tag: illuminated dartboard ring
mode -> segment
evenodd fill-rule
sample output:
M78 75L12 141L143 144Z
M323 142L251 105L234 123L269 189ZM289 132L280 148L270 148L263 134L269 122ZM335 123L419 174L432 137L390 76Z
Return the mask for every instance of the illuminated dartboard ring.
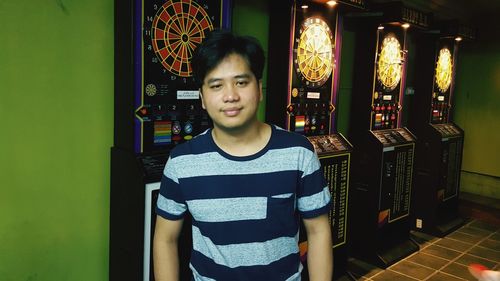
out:
M157 12L154 18L151 31L153 48L156 55L165 69L176 75L183 77L190 77L192 71L190 61L193 51L202 41L206 33L213 29L213 25L210 18L206 12L196 1L186 0L178 1L170 0L164 3Z
M333 38L332 32L326 22L318 18L311 17L304 21L300 30L300 36L297 42L295 53L295 60L296 70L308 86L315 87L319 87L325 83L332 73L334 65Z
M451 83L452 77L452 57L450 51L446 48L442 48L439 53L438 58L436 65L435 75L436 83L438 87L439 91L443 93L447 91Z
M390 91L396 88L400 81L402 74L402 59L403 61L401 46L398 40L392 35L387 35L384 39L382 43L381 49L378 60L377 67L377 75L378 79L386 91Z

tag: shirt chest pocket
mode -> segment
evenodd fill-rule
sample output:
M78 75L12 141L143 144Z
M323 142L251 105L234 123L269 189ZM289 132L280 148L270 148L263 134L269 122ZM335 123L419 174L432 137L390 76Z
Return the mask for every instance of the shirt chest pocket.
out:
M296 206L296 199L294 193L282 193L284 194L279 194L268 197L267 212L269 217L279 216L277 217L284 216L289 216L294 214Z

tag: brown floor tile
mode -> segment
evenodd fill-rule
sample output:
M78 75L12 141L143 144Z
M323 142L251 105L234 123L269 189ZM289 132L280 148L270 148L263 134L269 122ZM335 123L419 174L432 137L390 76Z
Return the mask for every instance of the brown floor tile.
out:
M431 255L430 255L420 252L408 258L407 260L433 269L437 270L441 268L448 263L449 263L449 260L448 260Z
M462 265L467 266L474 263L481 264L488 268L494 268L497 263L494 261L489 260L481 258L482 257L473 256L468 254L464 254L464 255L459 257L459 258L454 261L455 262Z
M484 258L497 262L500 262L500 252L485 248L479 246L475 246L477 247L474 247L466 253Z
M464 279L456 277L455 276L440 272L437 272L437 273L428 279L426 280L429 281L464 281ZM475 279L469 279L472 281Z
M463 253L457 251L435 245L431 245L420 252L449 260L451 260L450 261L456 258Z
M458 232L465 233L471 235L479 237L484 238L488 236L493 232L491 231L479 228L477 228L469 226L465 226L455 231Z
M498 251L500 252L500 241L498 241L490 239L486 239L480 243L479 246L493 250Z
M389 268L391 270L414 278L418 280L423 280L433 274L435 270L431 268L426 267L422 265L405 260L402 261L397 263Z
M447 248L452 249L457 251L462 252L466 251L473 247L473 244L464 242L458 240L447 238L443 238L435 243L434 245L438 245Z
M396 281L394 280L403 281L412 281L419 280L406 275L401 274L393 271L389 269L384 271L377 275L372 277L371 279L377 281Z
M462 278L468 280L474 279L474 278L469 272L467 266L462 265L457 263L451 263L441 270L439 271L446 273L447 273L456 277Z
M488 238L496 241L500 241L500 231L498 231L491 236Z
M457 231L454 232L446 236L446 238L452 239L468 243L475 244L481 241L484 237L477 236L461 232Z
M412 281L416 280L435 281L462 281L466 280L477 281L469 273L467 267L474 262L493 270L500 270L500 226L473 219L468 221L459 229L442 238L415 231L410 231L411 239L420 245L420 250L384 270L363 261L351 258L348 263L348 270L357 280L372 281Z
M479 220L474 220L467 226L483 229L489 231L494 232L500 229L500 226L489 224Z

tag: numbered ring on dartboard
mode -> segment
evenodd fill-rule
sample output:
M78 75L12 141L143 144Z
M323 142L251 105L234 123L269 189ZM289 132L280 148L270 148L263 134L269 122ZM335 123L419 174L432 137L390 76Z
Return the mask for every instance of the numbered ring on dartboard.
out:
M208 14L196 1L186 0L179 1L169 0L162 5L157 12L153 20L151 34L152 45L155 53L164 68L168 71L181 77L188 77L192 75L192 71L190 62L194 50L202 41L206 36L209 31L213 30L213 24Z
M334 65L334 56L333 35L327 23L321 19L316 17L312 17L305 20L301 25L299 38L296 38L294 53L294 61L297 73L300 78L307 86L315 88L323 85L330 77L333 71Z
M377 80L382 84L384 91L392 91L398 86L402 76L402 69L403 59L401 46L397 38L393 35L388 35L383 39L378 58L377 67Z

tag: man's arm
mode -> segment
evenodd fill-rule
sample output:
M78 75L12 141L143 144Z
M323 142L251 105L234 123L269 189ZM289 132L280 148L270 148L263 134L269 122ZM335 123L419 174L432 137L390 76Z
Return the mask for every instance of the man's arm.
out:
M157 216L156 221L153 245L154 272L156 281L179 281L179 268L178 245L178 238L182 229L183 219L177 220L167 220L160 216Z
M331 281L333 273L333 258L331 228L328 219L328 214L325 214L318 217L307 219L303 219L307 234L308 245L307 258L307 262L309 274L309 279L312 281Z

